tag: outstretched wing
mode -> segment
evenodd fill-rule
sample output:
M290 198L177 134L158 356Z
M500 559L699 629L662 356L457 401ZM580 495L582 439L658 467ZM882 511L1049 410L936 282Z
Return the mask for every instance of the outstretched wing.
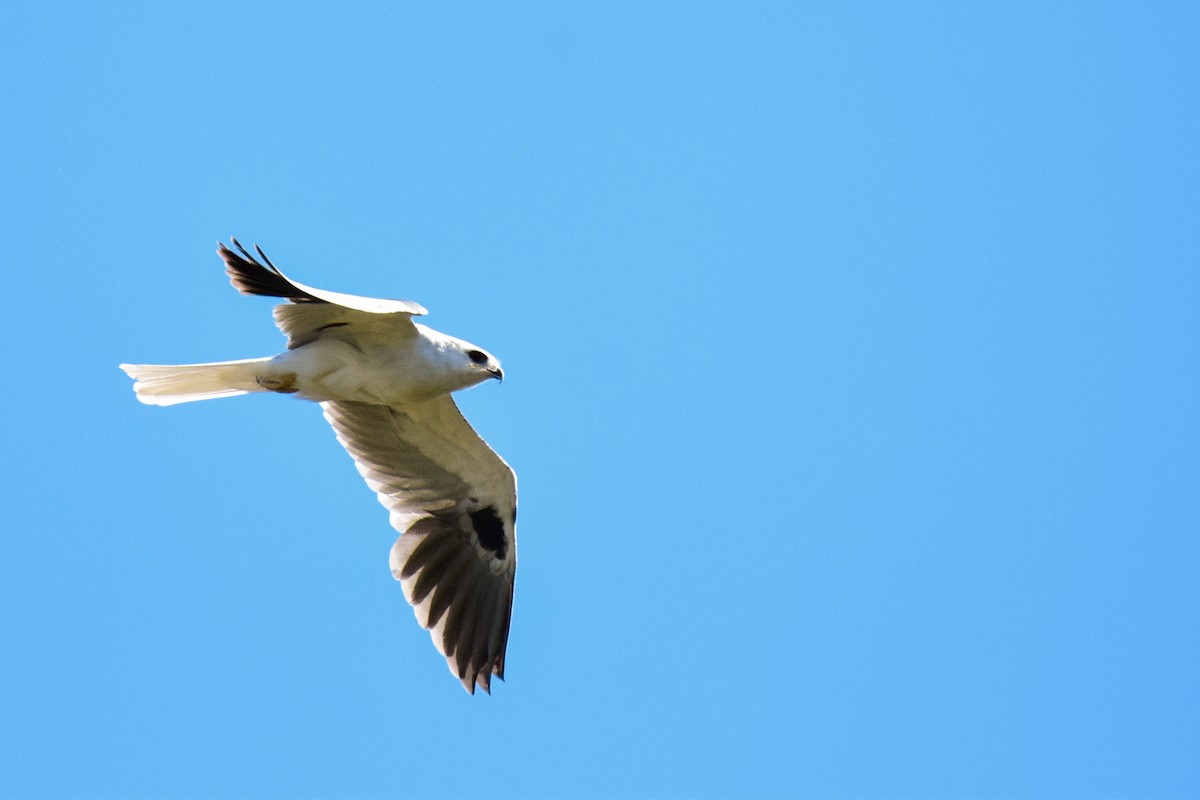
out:
M284 297L295 303L329 303L364 312L379 314L403 313L418 316L427 314L426 308L417 303L405 300L371 298L334 292L313 288L287 278L270 260L256 244L254 248L265 264L261 263L246 251L236 239L231 237L231 242L238 249L236 253L222 243L218 243L218 253L224 261L232 284L238 291L244 294Z
M416 335L410 317L428 313L424 307L412 301L363 297L313 288L287 278L256 244L256 250L262 262L249 253L236 239L230 238L237 252L218 242L218 253L223 260L232 285L243 294L288 298L292 303L276 306L274 313L276 324L288 338L288 349L294 349L326 335L360 343L374 336L387 340Z
M515 524L516 484L514 472L471 428L448 395L424 403L401 407L349 402L323 402L325 416L368 484L389 511L392 526L402 533L391 550L391 567L417 617L464 686L472 694L477 684L489 693L492 674L503 679L505 653L511 615L516 558Z

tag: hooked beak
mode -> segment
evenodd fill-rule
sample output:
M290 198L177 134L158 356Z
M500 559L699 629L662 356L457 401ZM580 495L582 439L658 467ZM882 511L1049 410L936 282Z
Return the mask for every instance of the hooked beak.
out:
M491 376L501 382L503 381L504 375L502 370L499 366L487 369Z

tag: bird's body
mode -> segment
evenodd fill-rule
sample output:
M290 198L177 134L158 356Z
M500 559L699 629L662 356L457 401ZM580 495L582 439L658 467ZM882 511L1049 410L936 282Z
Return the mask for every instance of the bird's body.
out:
M359 297L315 289L288 279L259 251L269 269L234 242L241 254L219 246L233 285L244 293L286 297L293 302L275 307L275 321L288 339L288 350L274 357L189 365L123 365L142 403L164 405L257 392L289 394L320 403L337 436L389 513L392 525L402 533L391 551L392 570L420 620L469 692L478 684L489 691L491 674L502 678L516 560L515 533L516 483L511 468L478 437L458 411L449 394L503 374L495 358L474 345L413 322L411 317L426 311L414 302Z

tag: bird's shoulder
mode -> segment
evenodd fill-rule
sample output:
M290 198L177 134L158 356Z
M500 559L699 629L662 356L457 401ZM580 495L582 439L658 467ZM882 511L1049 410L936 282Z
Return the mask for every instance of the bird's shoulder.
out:
M411 319L412 315L404 312L385 314L366 312L334 304L321 303L289 304L276 305L273 312L275 323L288 339L288 350L303 346L323 337L338 338L356 342L365 343L374 337L392 341L418 337L418 331Z

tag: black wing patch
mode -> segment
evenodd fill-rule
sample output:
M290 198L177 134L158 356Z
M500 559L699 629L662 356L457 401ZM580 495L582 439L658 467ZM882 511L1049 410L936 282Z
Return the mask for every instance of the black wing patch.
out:
M507 553L507 542L502 521L498 515L494 506L489 506L469 514L474 529L482 546L495 554L498 559L505 560Z
M297 288L283 276L257 244L255 250L265 263L265 265L252 256L236 239L231 237L231 242L239 252L235 252L222 243L218 243L218 253L226 265L226 271L234 288L243 294L286 298L294 303L323 303L327 302Z

